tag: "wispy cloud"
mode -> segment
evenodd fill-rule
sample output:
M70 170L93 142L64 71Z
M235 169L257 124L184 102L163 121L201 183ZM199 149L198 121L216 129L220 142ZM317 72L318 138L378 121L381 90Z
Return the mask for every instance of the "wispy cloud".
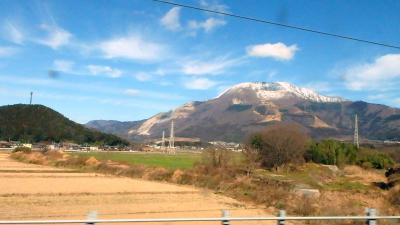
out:
M135 88L122 89L118 87L112 87L103 83L91 83L89 89L87 84L85 83L70 82L58 80L50 79L30 78L14 76L0 76L0 84L13 84L17 87L18 86L41 87L45 87L51 90L56 89L59 93L61 89L65 91L77 90L81 91L83 96L96 96L101 93L101 94L105 94L108 96L118 96L120 97L128 95L129 96L140 97L144 99L174 100L181 100L186 99L182 96L171 92L166 93L157 91L137 89Z
M165 46L159 43L149 41L144 39L138 35L129 35L115 38L101 42L96 46L103 54L105 58L118 58L134 60L151 61L158 60L164 56L165 50Z
M18 51L19 50L13 47L7 47L9 46L4 47L0 46L0 57L7 57L15 55Z
M229 7L227 5L219 3L219 2L214 0L212 1L200 0L200 6L208 9L220 12L223 12L228 13L229 11Z
M388 54L376 58L373 62L365 63L354 65L349 67L344 71L342 76L344 81L347 88L351 90L367 90L386 89L392 87L398 88L398 84L400 81L400 54Z
M16 44L23 44L23 43L25 39L24 32L23 34L22 29L12 22L8 20L7 19L4 23L4 35L7 40Z
M88 65L87 68L90 73L90 74L95 75L105 75L112 78L117 78L121 76L123 72L122 71L118 69L112 68L110 66L96 65Z
M139 72L135 74L134 73L134 77L139 81L143 82L151 80L153 76L149 73L143 72Z
M317 92L328 92L332 91L333 87L332 83L326 82L311 82L304 85L305 88L311 89Z
M60 72L68 73L75 72L73 71L74 65L75 63L73 61L65 60L54 60L53 65L53 69Z
M180 13L181 7L174 7L171 9L161 18L160 23L167 29L172 31L176 31L181 29L180 18Z
M52 70L68 74L84 76L103 76L111 78L118 78L122 76L124 72L122 70L108 66L104 65L96 65L92 64L84 66L76 66L75 62L69 60L57 59L58 60L54 60Z
M247 54L250 56L255 57L268 58L272 58L278 60L283 60L287 61L292 59L297 51L299 50L297 46L298 45L291 45L289 46L283 43L279 42L277 43L268 43L256 45L248 46L247 49Z
M393 99L395 100L393 101L395 105L399 107L400 105L400 98L395 98L397 99Z
M184 85L185 88L195 90L205 90L209 89L213 87L218 83L216 82L206 78L195 78L197 79L193 79L185 80L183 85Z
M165 14L161 17L160 22L162 26L168 30L173 31L179 31L181 30L192 36L196 36L197 32L201 30L208 33L219 27L226 25L227 22L221 17L210 17L202 21L196 20L190 20L182 27L181 20L181 7L173 7ZM215 10L223 12L227 12L228 8L226 5L220 4L216 2L208 2L203 0L199 2L201 6L208 9Z
M139 90L135 89L127 89L123 92L127 95L132 96L136 96L141 92Z
M164 101L151 101L147 100L133 99L129 97L111 97L103 98L95 96L84 96L76 94L70 93L64 93L66 94L50 91L39 91L35 93L35 97L34 102L40 102L43 100L56 100L69 101L75 103L78 101L81 102L86 102L89 104L100 104L112 106L125 107L137 109L143 109L147 110L150 109L158 111L162 111L169 110L172 106ZM4 96L14 96L24 98L29 94L25 90L17 89L10 89L4 88ZM89 117L89 119L94 119L92 118Z
M224 20L211 17L212 18L209 18L204 21L198 21L192 20L188 22L188 28L193 31L191 32L195 32L200 29L201 29L205 32L210 32L218 27L226 25L226 21Z
M215 75L224 73L228 69L240 63L240 58L220 57L208 60L201 61L203 60L190 60L183 62L181 70L182 73L188 75Z
M44 45L56 50L57 49L70 43L72 36L72 34L66 30L62 28L55 25L51 25L43 24L39 27L48 34L45 37L37 39L36 42L40 44Z

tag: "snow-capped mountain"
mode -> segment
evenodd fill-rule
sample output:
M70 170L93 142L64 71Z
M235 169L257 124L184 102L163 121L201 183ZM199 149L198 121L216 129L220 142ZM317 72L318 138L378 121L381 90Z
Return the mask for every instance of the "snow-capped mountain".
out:
M247 90L255 92L258 98L266 100L274 100L284 98L289 98L295 96L307 100L317 102L343 102L345 99L338 97L333 97L325 96L321 95L310 89L298 87L292 84L285 82L274 82L270 83L266 82L248 82L244 83L241 83L229 88L220 94L217 98L227 94L241 92Z
M352 102L339 97L324 96L306 88L302 88L286 82L276 82L272 83L260 82L236 84L213 99L202 102L189 102L169 112L160 113L146 120L136 122L131 127L126 122L123 126L118 124L112 125L98 121L89 122L88 126L106 132L112 130L113 133L132 140L143 140L161 137L162 131L168 132L171 121L175 122L176 135L183 137L196 137L206 141L220 140L229 141L239 141L245 139L249 133L260 130L271 124L283 122L288 123L296 123L302 126L314 137L351 137L353 130L354 115L358 114L360 121L360 132L362 137L374 139L400 139L400 110L381 105L362 102ZM114 129L105 129L109 126Z

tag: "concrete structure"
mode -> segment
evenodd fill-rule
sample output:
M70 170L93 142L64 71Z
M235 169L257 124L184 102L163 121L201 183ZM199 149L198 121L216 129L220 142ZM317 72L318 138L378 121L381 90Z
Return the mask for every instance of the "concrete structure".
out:
M358 124L358 116L356 113L355 117L354 134L354 144L357 148L358 150L359 146L359 139Z
M176 152L175 145L175 141L174 126L174 122L172 119L171 124L170 136L169 140L168 153L171 154L175 154Z

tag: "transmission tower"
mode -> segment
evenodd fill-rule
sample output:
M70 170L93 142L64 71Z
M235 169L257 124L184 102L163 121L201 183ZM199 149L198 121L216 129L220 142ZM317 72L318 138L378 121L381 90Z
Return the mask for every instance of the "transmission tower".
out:
M174 137L175 139L174 132L174 122L172 119L171 124L170 136L169 141L169 149L172 153L175 148L174 143Z
M359 147L359 137L358 122L358 116L356 113L355 117L354 130L354 144L358 149Z
M31 90L30 95L30 106L32 104L33 92Z
M163 152L165 149L165 131L163 131L162 134L162 139L161 148Z

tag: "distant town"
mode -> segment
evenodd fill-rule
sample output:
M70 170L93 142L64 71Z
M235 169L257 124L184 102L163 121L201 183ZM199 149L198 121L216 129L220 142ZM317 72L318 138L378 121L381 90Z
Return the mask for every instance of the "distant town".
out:
M162 146L162 143L159 141L154 141L146 143L134 145L125 146L119 145L113 146L105 145L101 146L86 144L78 144L70 142L66 142L54 143L55 142L26 143L19 141L0 141L0 150L5 151L11 151L19 147L23 147L38 151L49 150L59 150L69 152L80 151L84 152L97 151L124 151L128 152L141 151L149 152L154 151L165 151L174 152L178 150L187 151L201 151L209 147L221 148L230 150L235 151L242 151L240 143L216 141L205 143L201 143L199 139L198 142L189 142L190 144L187 143L189 138L176 138L176 145L172 147L168 146Z

